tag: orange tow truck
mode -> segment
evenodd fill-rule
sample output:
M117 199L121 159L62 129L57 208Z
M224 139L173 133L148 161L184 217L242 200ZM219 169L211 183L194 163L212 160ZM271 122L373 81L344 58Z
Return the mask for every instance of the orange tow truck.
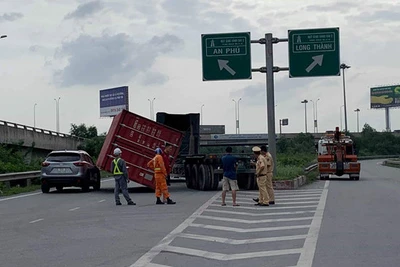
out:
M350 137L339 131L339 127L336 127L335 131L327 131L325 135L318 141L318 167L320 180L329 179L330 175L335 175L339 176L348 175L351 180L359 180L361 167L356 156L353 141Z

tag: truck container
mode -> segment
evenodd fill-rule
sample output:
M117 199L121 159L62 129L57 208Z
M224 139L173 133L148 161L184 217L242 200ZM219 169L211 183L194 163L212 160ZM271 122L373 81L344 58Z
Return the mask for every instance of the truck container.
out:
M129 179L135 182L153 189L155 189L154 172L147 167L147 162L155 156L155 149L158 147L163 148L166 142L172 145L171 160L173 165L180 150L184 134L177 130L125 110L124 110L116 116L115 116L108 132L97 161L97 166L106 171L111 172L111 163L114 158L113 152L115 148L119 147L122 151L122 157L126 162L128 169Z
M184 133L183 141L181 146L181 150L173 166L171 176L181 177L185 177L186 184L188 188L204 191L205 190L217 190L223 173L222 168L222 163L221 159L225 151L225 147L221 148L220 153L212 154L203 154L199 153L200 147L200 114L196 113L184 114L171 114L163 112L158 112L156 116L156 121L165 125L176 129ZM237 175L239 188L250 190L257 188L256 181L254 177L255 171L254 167L250 163L251 155L245 153L233 154L238 160L239 165L237 171Z

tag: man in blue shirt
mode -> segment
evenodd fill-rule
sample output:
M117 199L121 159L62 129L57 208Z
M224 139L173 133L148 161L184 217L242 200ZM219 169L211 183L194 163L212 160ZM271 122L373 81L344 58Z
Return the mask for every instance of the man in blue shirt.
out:
M225 201L226 197L226 193L230 188L232 192L232 196L233 206L238 206L240 205L236 203L236 191L239 190L237 182L236 173L237 161L235 157L231 155L232 151L232 147L227 147L226 150L226 155L222 157L223 170L222 199L222 206L226 206L226 202Z

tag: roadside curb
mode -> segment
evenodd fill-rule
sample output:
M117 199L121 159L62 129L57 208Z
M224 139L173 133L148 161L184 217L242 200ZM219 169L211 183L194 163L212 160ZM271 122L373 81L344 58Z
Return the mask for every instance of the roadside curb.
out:
M307 183L307 179L306 176L302 175L291 180L283 180L273 181L273 186L275 190L290 190L297 189Z

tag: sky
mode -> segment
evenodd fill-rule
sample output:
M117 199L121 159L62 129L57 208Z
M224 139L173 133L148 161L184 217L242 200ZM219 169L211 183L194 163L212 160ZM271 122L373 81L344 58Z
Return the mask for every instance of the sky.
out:
M340 61L350 66L345 72L348 127L350 131L357 131L357 118L355 109L359 108L360 130L366 122L379 131L385 130L385 110L370 109L370 87L400 84L400 34L400 0L354 0L350 1L316 0L287 0L283 1L261 0L148 0L144 1L114 0L87 1L83 0L1 0L0 5L0 34L9 36L0 40L0 120L27 125L50 130L56 130L56 101L59 97L60 131L68 134L71 123L97 127L99 133L108 131L112 118L100 118L99 90L122 86L129 86L129 111L146 117L150 116L150 99L154 99L154 111L178 114L201 113L204 125L225 125L227 134L235 133L235 102L241 98L239 105L240 134L267 133L266 94L266 73L253 72L252 79L227 81L202 81L201 34L220 33L250 32L252 40L257 40L269 33L278 38L288 38L288 30L340 27ZM317 113L319 133L337 127L344 127L344 119L341 113L343 102L342 76L299 78L290 78L286 70L274 74L275 86L275 98L276 132L279 133L279 119L288 119L289 124L282 127L282 133L305 132L305 108L301 101L307 98L307 131L313 132L313 115ZM288 67L288 43L274 44L274 66ZM265 67L265 46L258 44L251 44L252 68ZM390 109L391 130L400 129L399 109Z

